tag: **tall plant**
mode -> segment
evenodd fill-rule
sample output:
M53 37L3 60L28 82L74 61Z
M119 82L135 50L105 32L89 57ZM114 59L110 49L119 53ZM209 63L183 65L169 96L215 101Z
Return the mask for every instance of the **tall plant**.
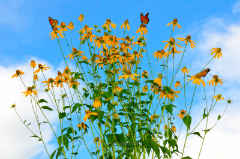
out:
M176 18L167 25L172 27L170 39L162 42L166 45L152 54L146 51L146 35L148 31L147 26L149 21L148 14L141 14L141 24L134 37L127 34L131 27L127 19L121 26L121 30L116 30L116 25L109 18L101 27L96 25L92 27L82 24L84 17L81 13L79 17L81 28L78 32L80 41L76 43L71 37L75 27L72 21L67 25L63 22L59 23L56 19L48 17L52 30L50 34L52 39L56 39L66 65L64 71L58 71L56 77L47 77L45 72L50 68L45 65L36 63L33 59L29 64L33 69L33 81L30 85L24 82L22 78L24 72L18 69L12 77L18 77L26 89L23 93L31 102L37 128L37 132L21 116L16 110L16 104L12 105L20 120L32 134L32 137L37 138L44 146L45 151L50 159L57 158L71 159L80 157L80 147L84 145L91 158L107 159L138 158L146 159L149 155L160 159L177 157L183 159L190 159L191 157L185 155L185 149L189 135L198 135L202 140L198 159L200 156L206 135L215 125L209 126L209 116L213 112L217 102L224 99L221 94L216 94L216 89L223 81L215 74L208 82L209 87L205 84L207 76L210 70L207 66L211 61L222 56L222 48L214 48L210 51L212 56L207 64L197 73L190 75L189 70L183 63L184 56L188 48L193 49L195 44L189 35L184 38L178 38L174 36L175 28L181 28ZM200 92L201 87L213 90L213 95L210 99L211 103L203 106L202 116L196 125L192 125L192 108L194 101L203 96L207 99L208 94ZM42 124L48 125L52 131L57 145L53 152L49 152L42 130ZM59 123L51 123L48 116L49 111L55 111ZM179 136L182 128L184 124L185 134L183 147L179 147ZM38 91L43 89L48 98L41 98ZM205 128L197 132L197 127L205 121ZM226 101L231 104L231 99ZM220 120L220 114L216 120Z

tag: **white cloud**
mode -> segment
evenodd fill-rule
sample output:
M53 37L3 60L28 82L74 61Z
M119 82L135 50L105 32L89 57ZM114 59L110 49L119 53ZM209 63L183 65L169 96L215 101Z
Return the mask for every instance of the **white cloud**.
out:
M240 12L240 1L236 2L233 6L232 11L233 14L236 14Z
M0 142L1 140L0 149L1 149L0 158L11 159L29 159L34 156L42 152L43 149L42 144L38 143L36 139L30 138L31 134L29 132L18 119L13 109L10 109L11 104L15 103L17 104L16 108L19 113L25 119L30 120L34 119L32 112L31 105L27 99L23 96L22 92L24 89L19 80L15 79L11 79L11 75L15 72L16 68L19 68L25 71L24 80L28 79L26 83L28 83L32 76L32 72L28 63L23 65L5 67L0 65L0 92L1 102L0 121L0 125L1 129L0 134ZM44 134L46 141L50 141L52 137L52 133L48 128L44 129ZM50 120L54 121L55 117L53 114L50 114ZM33 124L33 129L37 131L36 125ZM48 145L50 149L53 149L52 145ZM51 71L49 74L53 74Z
M240 78L240 69L236 69L240 66L239 62L240 60L239 52L240 54L239 40L240 42L240 23L229 24L225 23L223 19L222 19L217 18L210 21L222 21L219 23L214 23L210 22L209 24L204 27L205 29L202 33L201 39L199 44L200 46L200 52L203 54L208 55L210 58L211 48L222 48L222 52L223 54L222 58L214 60L214 62L213 62L209 65L212 69L211 73L217 74L228 83L230 82L236 84L240 84L238 79Z
M202 152L201 159L226 159L228 158L235 159L239 158L238 145L240 141L240 127L238 126L240 121L240 115L239 117L240 109L239 107L240 103L240 96L239 92L240 84L239 77L240 79L240 69L238 69L240 65L240 55L239 57L240 49L240 22L229 23L226 19L220 18L214 18L209 21L201 28L199 42L197 42L199 49L200 58L195 62L191 63L198 67L205 62L211 57L210 53L212 48L222 48L222 52L223 54L222 58L214 60L209 66L211 69L210 75L218 74L224 83L223 88L217 89L217 93L222 93L225 98L231 98L233 102L228 109L223 118L219 122L217 126L207 135L205 144ZM190 155L195 159L196 158L200 148L200 141L201 143L200 137L194 136L189 138L188 145L186 149L186 154ZM219 113L223 111L224 106L223 104L219 104L212 117L209 118L211 126L216 120ZM240 13L240 2L233 7L233 13ZM199 111L199 107L198 106L193 114L194 118L198 118L202 115ZM184 139L180 139L181 141Z
M238 108L240 102L238 102L231 105L231 106L223 117L219 122L216 127L209 132L206 137L205 143L202 150L201 159L209 159L214 158L221 159L225 159L229 158L233 159L237 159L239 155L238 152L238 144L240 141L240 127L238 126L240 121L240 115L239 117L240 108ZM193 157L193 159L197 158L198 153L200 149L200 145L201 141L199 137L195 136L193 136L189 138L187 147L186 148L186 154L192 157ZM221 114L218 108L217 112L216 110L209 119L209 126L212 126L215 122L219 113ZM194 115L196 115L196 116L200 115L199 113ZM203 127L204 123L202 126L199 127Z

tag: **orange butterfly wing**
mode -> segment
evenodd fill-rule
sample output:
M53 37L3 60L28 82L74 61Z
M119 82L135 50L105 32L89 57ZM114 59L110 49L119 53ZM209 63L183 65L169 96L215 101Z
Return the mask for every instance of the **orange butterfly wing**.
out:
M51 26L55 23L54 22L53 18L49 17L48 18L49 22Z
M141 23L144 24L144 25L149 23L149 18L148 17L149 13L146 13L144 17L143 13L140 14Z
M210 72L210 70L211 69L207 68L203 70L195 75L195 76L199 78L203 77L207 77L205 76L209 73L207 72Z
M57 20L52 18L53 17L48 17L49 22L52 28L54 28L58 23L58 21Z
M149 23L149 19L148 15L149 17L149 13L150 12L146 13L145 17L146 21L146 25L147 24Z
M142 12L140 15L141 24L142 23L143 25L144 20L144 16Z

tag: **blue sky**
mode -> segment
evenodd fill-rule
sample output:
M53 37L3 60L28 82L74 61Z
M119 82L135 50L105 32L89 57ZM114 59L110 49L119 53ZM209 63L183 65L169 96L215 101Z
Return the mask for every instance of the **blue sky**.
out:
M1 63L4 65L13 63L23 61L32 56L38 57L46 60L53 64L57 65L58 61L61 59L56 48L56 41L52 41L49 36L50 27L48 23L48 16L51 16L63 21L77 21L77 18L81 12L85 15L85 23L90 25L97 24L102 24L108 18L112 19L112 21L119 25L126 19L129 19L131 26L136 27L139 23L139 14L142 12L150 12L149 34L148 35L149 39L155 39L148 45L152 48L158 48L161 40L166 40L169 34L169 29L165 25L174 18L177 17L184 29L179 32L187 33L187 31L195 30L210 17L221 16L235 18L227 13L231 13L232 5L236 2L232 0L212 1L205 0L199 1L181 1L177 0L169 1L149 1L145 0L131 1L126 0L120 1L91 1L58 1L54 0L50 1L46 0L39 1L19 0L4 0L0 2L0 6L8 8L0 11L1 18L0 23L0 33L2 37L0 52ZM52 56L45 56L50 54Z
M240 25L239 2L235 0L203 0L199 1L193 0L180 0L162 1L156 0L152 1L148 0L123 0L119 1L101 0L91 0L87 1L73 0L50 0L33 1L27 0L1 0L0 5L0 33L1 37L0 58L0 71L7 73L7 68L12 71L12 66L23 65L30 60L30 58L40 59L50 64L55 68L61 67L62 61L62 57L55 40L51 40L49 33L51 29L48 20L48 15L61 21L68 22L72 21L77 24L77 18L81 13L85 15L84 23L91 26L95 24L102 25L108 17L116 24L120 26L124 20L128 19L130 23L131 29L136 30L140 22L139 14L149 12L150 21L147 28L149 32L147 36L148 44L148 48L150 53L163 47L161 41L169 39L170 28L165 25L174 18L178 18L179 22L183 29L178 30L178 34L185 36L190 33L193 39L197 44L196 53L199 53L202 58L194 62L198 67L202 59L206 59L204 53L210 47L216 47L223 44L226 51L232 52L232 54L226 55L226 61L220 61L217 65L215 72L219 73L223 72L227 74L225 77L227 81L237 81L240 72L236 71L230 72L238 62L228 65L233 59L236 54L234 49L227 44L225 45L224 41L235 41L240 40L233 35L237 35ZM233 95L237 99L236 90L229 89L233 84L231 82L223 87L229 90L228 96ZM14 157L0 156L0 158L13 159L22 159ZM41 159L40 154L30 159ZM28 151L22 150L18 153L27 153ZM236 82L238 88L240 88L239 82ZM225 131L219 136L224 135ZM235 131L233 132L239 132L239 129ZM225 63L226 67L222 67ZM234 47L238 46L237 43Z

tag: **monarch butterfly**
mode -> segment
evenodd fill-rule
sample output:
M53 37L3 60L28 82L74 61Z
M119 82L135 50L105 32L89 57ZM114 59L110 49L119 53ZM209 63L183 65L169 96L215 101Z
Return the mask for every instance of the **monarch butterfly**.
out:
M57 20L52 18L53 17L48 17L49 22L52 28L54 28L58 23L58 21Z
M142 12L140 15L140 19L142 24L144 25L149 23L149 16L148 18L149 14L148 12L144 15Z
M208 74L209 71L210 73L210 69L208 68L205 69L195 75L197 77L201 77L199 78L204 77Z

